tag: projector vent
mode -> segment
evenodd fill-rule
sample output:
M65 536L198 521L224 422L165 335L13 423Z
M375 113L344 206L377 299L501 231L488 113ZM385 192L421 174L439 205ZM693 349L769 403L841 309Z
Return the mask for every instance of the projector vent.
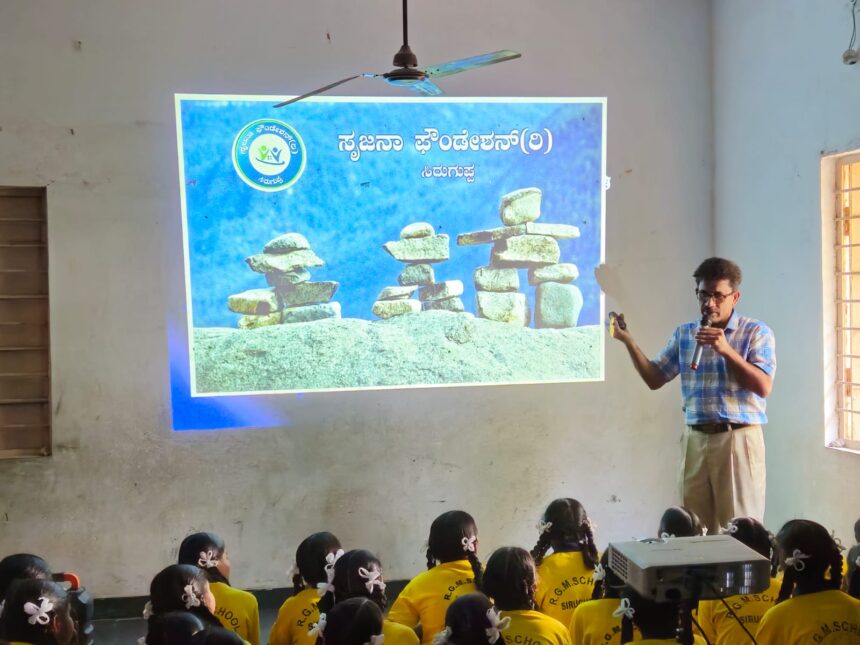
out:
M615 549L610 549L610 558L609 567L621 580L626 581L628 580L628 560L622 553Z

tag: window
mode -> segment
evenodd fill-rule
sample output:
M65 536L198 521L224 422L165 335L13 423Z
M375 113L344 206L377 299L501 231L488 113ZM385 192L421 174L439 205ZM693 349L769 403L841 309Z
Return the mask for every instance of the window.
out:
M836 161L835 248L836 270L836 398L838 425L838 438L836 444L855 450L860 450L860 153L840 157Z
M50 455L51 429L47 251L45 190L37 188L0 188L0 458Z

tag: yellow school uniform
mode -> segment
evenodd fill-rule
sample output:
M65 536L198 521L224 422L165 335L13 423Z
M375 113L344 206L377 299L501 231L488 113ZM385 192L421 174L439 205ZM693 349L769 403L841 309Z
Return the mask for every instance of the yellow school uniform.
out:
M383 623L383 633L385 645L419 645L419 640L415 631L411 628L399 623L393 622L386 618Z
M220 582L210 583L210 588L215 599L216 607L214 614L226 629L232 630L251 645L260 645L259 628L259 612L257 600L252 594Z
M593 569L587 568L582 552L562 552L554 553L546 557L538 568L538 582L535 594L535 601L539 610L566 625L570 624L574 609L581 603L591 599L594 584Z
M435 635L445 628L445 615L448 607L452 601L461 595L476 591L471 563L465 559L440 564L412 579L401 592L388 613L388 620L413 628L420 623L422 627L422 643L430 643Z
M828 590L793 597L771 608L764 616L759 624L756 639L759 645L788 645L814 643L824 643L828 645L860 645L860 601L838 590Z
M639 641L640 645L658 644L665 643L672 643L677 644L677 640L673 638L669 639L644 639ZM706 642L702 636L698 634L693 634L693 641L694 645L706 645Z
M702 600L698 606L698 621L709 641L714 645L732 645L750 640L748 636L735 617L731 615L721 600ZM763 614L774 606L782 583L773 577L767 590L758 594L737 595L725 598L725 602L729 605L749 632L755 636Z
M619 607L620 600L616 598L608 598L586 601L577 606L572 615L570 626L571 637L573 645L621 645L621 618L613 616L613 612ZM633 640L637 641L641 639L639 631L634 628Z
M317 636L308 636L311 625L319 620L319 614L318 605L320 597L316 588L310 588L302 591L286 600L280 608L275 622L271 630L268 641L269 645L314 645Z
M557 620L541 612L534 610L501 611L501 618L510 617L510 626L501 633L506 645L571 645L570 633L567 627Z

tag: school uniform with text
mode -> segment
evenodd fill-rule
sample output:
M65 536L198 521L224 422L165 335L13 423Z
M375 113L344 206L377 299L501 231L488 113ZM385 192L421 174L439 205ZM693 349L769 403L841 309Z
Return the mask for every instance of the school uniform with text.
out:
M570 624L574 610L580 603L591 599L594 584L593 569L587 567L581 550L580 551L555 552L545 557L537 569L538 581L535 596L535 603L540 611L558 620L565 625Z
M216 602L216 608L214 614L225 628L235 632L244 640L253 645L260 645L259 626L259 612L257 600L252 594L221 582L214 582L209 585Z
M714 645L732 645L750 640L739 623L738 618L750 633L755 636L762 618L766 612L774 606L782 583L778 578L772 578L768 589L758 594L735 595L724 599L736 614L737 618L731 614L721 600L703 600L698 603L698 621L709 641Z
M317 588L309 588L302 591L286 600L279 609L277 617L269 636L268 645L314 645L317 637L308 635L311 625L319 620L318 604L320 600Z
M759 625L756 639L759 645L789 645L811 643L825 643L829 645L860 645L860 601L839 590L828 590L799 595L781 602L766 612Z
M559 621L537 610L512 610L500 612L502 618L510 617L510 625L502 633L506 645L571 645L571 639L569 629Z
M571 637L573 645L621 645L621 618L612 615L620 604L619 598L605 598L586 601L577 606L572 615L570 626ZM641 640L641 635L638 630L634 628L633 641Z
M387 619L414 629L419 623L422 627L422 644L431 643L434 636L445 628L445 616L448 606L459 596L476 591L473 571L469 560L463 559L439 564L413 578L401 592L388 613Z

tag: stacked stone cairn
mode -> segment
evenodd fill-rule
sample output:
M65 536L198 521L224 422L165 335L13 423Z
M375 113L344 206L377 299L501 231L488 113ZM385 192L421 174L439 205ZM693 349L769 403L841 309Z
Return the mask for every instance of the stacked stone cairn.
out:
M324 261L315 254L306 238L299 233L287 233L272 240L265 245L263 253L248 257L245 261L252 271L265 275L269 288L253 289L228 297L229 310L243 315L237 325L242 329L251 329L270 325L305 322L341 317L340 302L330 302L340 283L331 281L311 282L308 267L324 267Z
M476 269L474 273L478 316L495 321L528 327L531 317L527 295L520 291L519 269L528 269L528 284L536 287L535 308L535 328L567 328L576 326L583 302L581 291L570 283L578 277L578 269L575 264L559 262L560 252L558 241L578 238L580 234L578 227L564 224L536 223L541 213L541 189L531 187L517 190L503 196L500 205L500 215L503 227L458 235L457 244L463 246L493 243L489 265Z
M459 280L436 282L433 264L449 260L449 238L447 234L436 235L432 225L425 222L415 222L404 227L398 240L385 243L383 247L394 259L407 264L398 277L398 286L386 287L381 291L372 307L372 313L380 318L387 319L395 316L433 310L464 312L464 305L460 297L463 293L463 283ZM413 297L418 290L418 300Z

